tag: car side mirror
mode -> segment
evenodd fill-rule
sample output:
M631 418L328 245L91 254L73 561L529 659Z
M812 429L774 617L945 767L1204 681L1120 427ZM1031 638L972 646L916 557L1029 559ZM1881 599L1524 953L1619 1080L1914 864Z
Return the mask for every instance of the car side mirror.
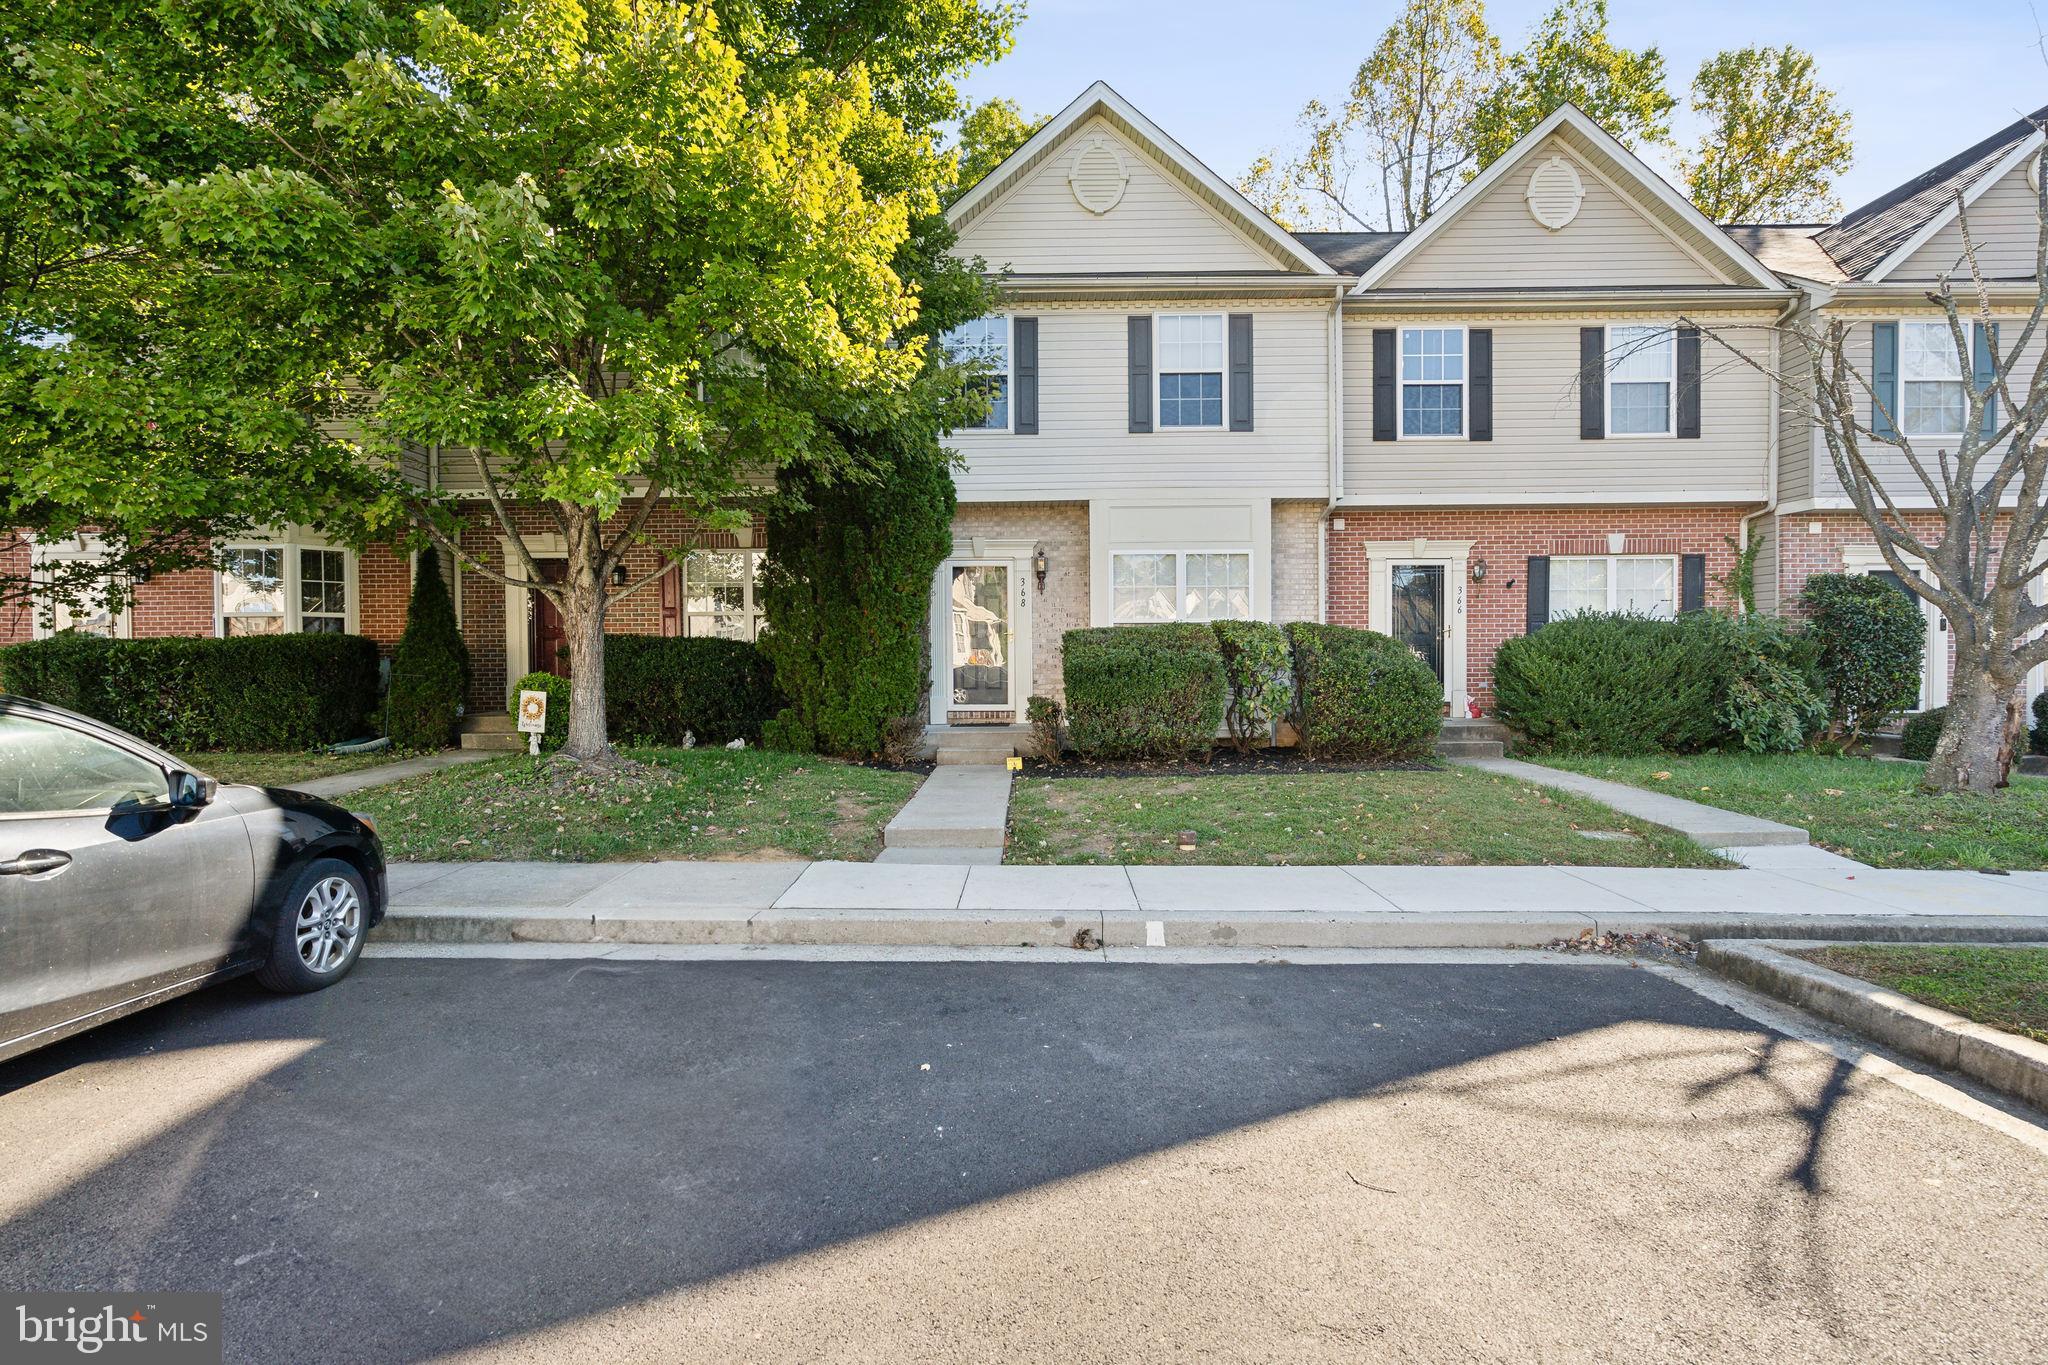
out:
M216 779L182 769L173 769L168 772L169 790L169 803L173 809L197 809L210 804L215 798L217 787Z

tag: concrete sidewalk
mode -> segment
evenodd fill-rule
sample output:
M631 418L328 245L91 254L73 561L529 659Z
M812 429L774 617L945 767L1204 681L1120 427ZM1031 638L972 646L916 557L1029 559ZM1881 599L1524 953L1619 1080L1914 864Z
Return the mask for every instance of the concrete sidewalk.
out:
M397 864L391 870L393 905L379 937L387 941L986 946L1333 948L1530 946L1580 933L1657 931L1694 937L1834 937L2016 940L2048 937L2048 873L1983 874L1843 869L1826 860L1787 860L1740 870L1526 867L1061 867L843 863Z
M1617 811L1678 832L1707 847L1717 849L1808 844L1808 832L1801 828L1618 782L1507 758L1467 758L1449 760L1532 784L1565 790L1600 802Z
M435 753L334 776L274 785L327 799L439 771L450 767L502 757L502 753L450 749Z

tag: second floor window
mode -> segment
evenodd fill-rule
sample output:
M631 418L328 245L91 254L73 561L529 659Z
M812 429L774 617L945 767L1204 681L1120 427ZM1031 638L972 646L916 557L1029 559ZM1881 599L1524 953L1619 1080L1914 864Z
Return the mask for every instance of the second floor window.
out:
M1466 335L1463 328L1405 328L1401 334L1401 434L1405 437L1460 436L1464 431L1466 363Z
M1961 436L1968 404L1963 363L1946 322L1903 322L1899 324L1899 428L1905 436Z
M1225 360L1224 319L1221 314L1160 315L1156 321L1160 427L1222 427L1224 423L1223 385Z
M1549 619L1555 619L1582 612L1619 612L1665 619L1674 618L1678 604L1677 562L1669 556L1597 556L1575 557L1552 556L1550 563Z
M1631 325L1607 328L1608 432L1612 435L1661 435L1673 432L1676 346L1674 329L1668 327Z
M1010 346L1009 319L1004 316L992 316L971 321L948 331L943 343L956 361L977 363L982 372L976 383L988 397L988 413L976 429L1007 431L1010 427Z

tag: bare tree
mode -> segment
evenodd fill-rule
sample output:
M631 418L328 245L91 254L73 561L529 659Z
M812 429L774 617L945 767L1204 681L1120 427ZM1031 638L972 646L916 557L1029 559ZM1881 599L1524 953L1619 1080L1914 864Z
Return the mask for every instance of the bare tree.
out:
M2048 373L2038 350L2048 306L2048 177L2037 195L2037 225L2031 305L2018 328L1994 316L1994 290L1985 275L1959 194L1961 297L1955 270L1939 276L1926 297L1939 308L1963 378L1963 435L1936 440L1911 434L1894 397L1877 389L1868 370L1851 362L1848 322L1817 317L1792 325L1794 345L1807 362L1800 386L1848 499L1873 533L1885 562L1913 594L1937 607L1948 620L1957 658L1946 722L1922 781L1931 791L1986 792L2006 784L2023 728L2022 687L2028 670L2048 660L2048 606L2032 601L2031 587L2048 569L2043 553L2048 515ZM1901 489L1918 484L1932 509L1903 506ZM1984 363L1973 366L1973 340L1982 339Z

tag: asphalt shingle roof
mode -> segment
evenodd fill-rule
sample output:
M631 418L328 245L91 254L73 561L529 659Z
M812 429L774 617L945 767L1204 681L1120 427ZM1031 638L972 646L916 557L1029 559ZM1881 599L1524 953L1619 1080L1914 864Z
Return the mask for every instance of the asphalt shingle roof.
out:
M1352 231L1348 232L1296 232L1291 235L1334 269L1345 274L1360 275L1392 250L1408 234L1401 232Z
M2048 118L2048 107L2042 108L1848 214L1814 238L1849 278L1861 279L1943 210L1955 194L1965 190Z

